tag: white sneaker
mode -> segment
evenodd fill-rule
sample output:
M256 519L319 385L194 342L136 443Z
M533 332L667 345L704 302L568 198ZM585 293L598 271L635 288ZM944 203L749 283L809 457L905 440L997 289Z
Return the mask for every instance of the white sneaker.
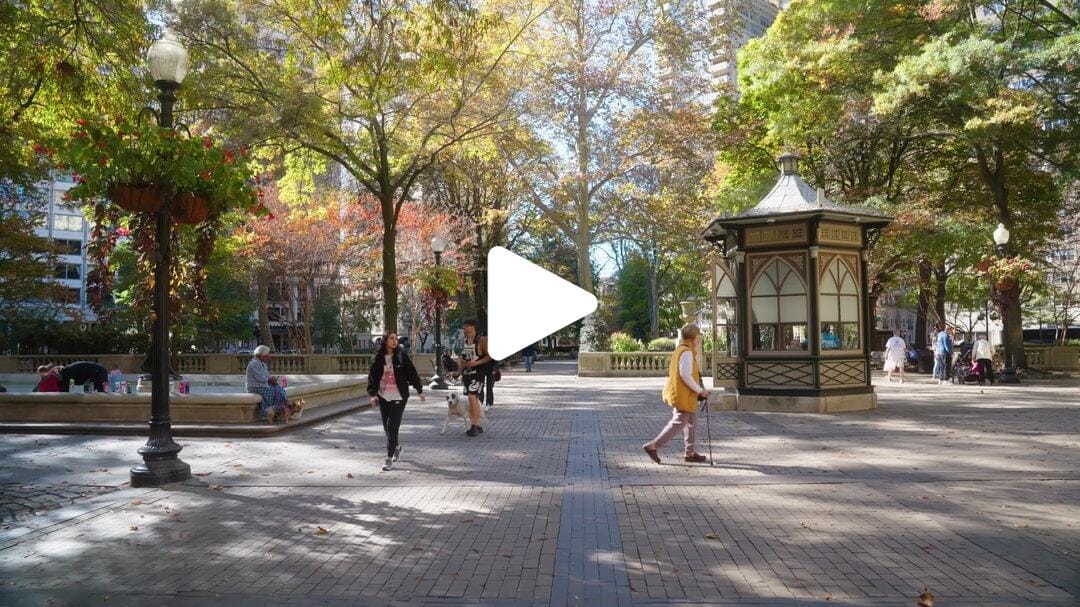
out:
M390 471L392 468L393 463L393 459L390 457L386 457L382 469L384 471Z
M392 459L393 462L399 461L402 451L402 446L399 444L396 448L393 456Z

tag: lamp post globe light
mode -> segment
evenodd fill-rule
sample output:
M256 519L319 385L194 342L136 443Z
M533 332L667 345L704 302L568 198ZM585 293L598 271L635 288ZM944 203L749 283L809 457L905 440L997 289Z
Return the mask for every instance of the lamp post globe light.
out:
M149 424L149 437L145 445L138 450L144 461L130 469L130 480L133 487L157 486L191 479L190 466L178 458L178 454L183 448L172 439L169 394L170 377L168 297L171 228L170 208L174 194L170 188L156 217L156 235L157 251L154 278L154 324L150 348L151 398L151 418ZM175 93L188 72L188 54L171 30L166 29L163 37L152 44L147 55L150 72L159 91L160 110L158 124L164 128L173 128L173 109L176 99Z
M441 306L437 296L435 303L435 364L436 368L435 373L429 384L429 389L445 390L449 388L443 376L442 359L441 328ZM432 238L430 244L434 255L436 271L440 266L441 260L441 255L446 249L447 244L444 238L437 235Z
M1019 378L1015 370L1013 362L1013 354L1009 337L1008 304L1003 290L1001 300L1002 306L1001 315L1003 336L1002 340L1004 361L1002 371L999 378L1000 383L1019 383ZM1007 256L1006 247L1010 238L1010 233L1003 223L998 223L993 235L999 257L1003 258Z

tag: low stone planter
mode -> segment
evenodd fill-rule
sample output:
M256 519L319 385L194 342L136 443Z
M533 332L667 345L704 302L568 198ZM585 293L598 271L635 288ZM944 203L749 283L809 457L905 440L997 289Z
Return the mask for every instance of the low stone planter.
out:
M147 422L150 416L151 398L150 394L74 393L0 393L0 422ZM261 400L258 395L246 393L214 393L209 394L170 395L171 420L175 423L250 423L256 421L255 413ZM288 389L289 399L303 399L307 409L366 397L366 380L342 380L308 385Z

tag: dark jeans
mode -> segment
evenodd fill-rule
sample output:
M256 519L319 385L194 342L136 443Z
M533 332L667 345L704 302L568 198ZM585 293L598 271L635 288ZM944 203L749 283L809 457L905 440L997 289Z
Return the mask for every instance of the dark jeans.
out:
M992 367L991 360L987 359L978 359L979 368L980 366L978 384L983 385L988 380L992 385L994 382L994 375Z
M405 401L388 401L379 396L379 408L383 426L387 439L387 457L392 457L398 446L399 442L399 431L402 420L405 407Z

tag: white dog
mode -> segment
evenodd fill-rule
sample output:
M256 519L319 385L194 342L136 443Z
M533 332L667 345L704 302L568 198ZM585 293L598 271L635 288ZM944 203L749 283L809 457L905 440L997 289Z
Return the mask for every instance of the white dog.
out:
M463 419L465 425L465 429L468 430L471 424L469 416L469 400L466 395L459 393L452 393L447 395L447 416L440 434L444 434L448 427L454 417L458 417ZM488 424L487 416L483 407L480 407L480 426L485 428Z

